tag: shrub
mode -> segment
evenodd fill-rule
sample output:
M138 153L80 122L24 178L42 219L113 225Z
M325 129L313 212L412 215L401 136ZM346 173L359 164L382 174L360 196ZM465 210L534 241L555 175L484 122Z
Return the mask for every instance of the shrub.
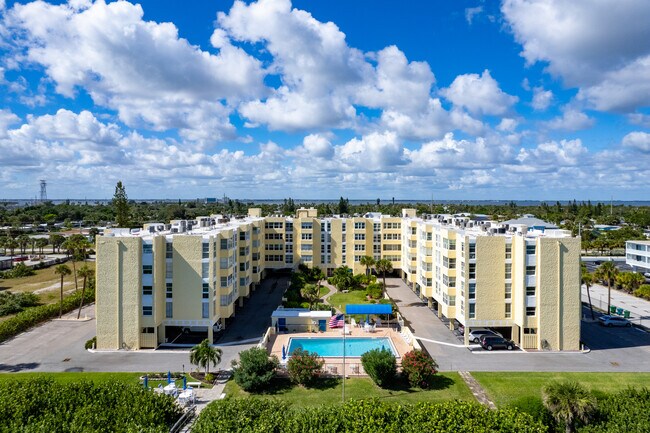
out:
M211 373L207 373L204 378L205 382L212 384L213 383L215 379L213 374Z
M96 347L97 342L97 338L95 335L94 337L86 341L85 346L85 348L86 350L93 349Z
M382 387L392 382L396 376L397 370L395 357L390 350L384 348L380 349L374 349L367 352L362 355L361 360L363 367L366 372L378 386Z
M27 292L22 293L0 292L0 316L3 316L20 312L29 307L35 306L39 304L39 297L33 293Z
M233 377L236 383L243 389L250 392L256 392L261 390L268 386L275 374L275 370L278 366L279 362L276 356L269 357L265 349L255 347L241 352L239 362L235 361L232 362L233 370Z
M170 396L161 395L145 390L140 385L117 382L95 383L87 381L79 381L71 383L60 383L44 377L21 380L18 387L15 381L0 381L0 432L57 432L61 433L84 432L168 432L170 428L182 414L182 410Z
M13 268L2 273L0 273L0 278L8 279L15 278L20 278L34 275L35 271L30 267L27 266L23 263L17 263Z
M402 370L407 379L409 384L413 387L427 388L431 385L437 372L437 363L427 354L420 350L412 350L404 355L402 359Z
M366 295L373 299L378 299L382 298L383 294L382 284L380 283L372 283L367 286L366 291Z
M529 414L535 419L540 421L548 426L552 426L551 431L556 430L558 426L556 421L553 418L551 414L544 405L541 398L536 396L524 396L510 403L509 407L516 410Z
M287 364L287 368L289 376L292 382L301 385L306 386L312 383L319 375L324 364L324 360L316 353L310 353L302 349L296 349L291 355Z
M547 431L546 426L529 415L511 409L489 410L475 402L450 401L442 403L392 404L373 399L363 400L348 400L345 404L325 405L314 408L292 408L282 401L253 398L228 398L212 402L202 411L192 429L193 433L237 432L316 433L345 432L372 433L417 433L426 432L449 433L498 432L519 433L543 433Z
M634 291L635 296L650 300L650 285L646 284L644 284Z
M15 316L0 322L0 343L43 322L58 316L60 303L56 303L27 308ZM81 297L81 292L77 292L63 299L63 309L64 313L78 308ZM89 303L94 301L94 291L87 290L84 297L84 303Z
M609 395L598 400L596 413L594 418L589 425L582 427L577 430L581 433L637 432L646 432L650 431L650 389L644 387L640 389L629 388L618 393Z

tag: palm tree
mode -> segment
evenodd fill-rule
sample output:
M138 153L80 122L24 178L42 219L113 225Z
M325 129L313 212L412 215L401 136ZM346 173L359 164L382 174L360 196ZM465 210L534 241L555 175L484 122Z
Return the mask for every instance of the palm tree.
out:
M370 272L370 267L372 267L375 263L375 261L373 257L369 256L365 256L361 257L360 262L361 265L366 267L366 276L369 276Z
M582 261L581 266L581 281L586 287L591 314L592 320L595 320L590 294L590 288L594 282L594 275L588 272L586 265Z
M29 236L25 234L20 234L22 235L18 236L17 241L20 247L21 253L21 254L25 254L26 249L32 239Z
M40 254L43 254L43 248L48 245L48 240L44 238L38 238L36 242L36 246L39 250Z
M5 240L4 246L10 250L10 254L13 259L15 249L19 247L19 242L15 239L10 237Z
M221 362L222 350L218 348L214 348L210 343L208 339L205 339L199 344L193 347L190 351L190 362L198 367L206 368L205 369L206 376L209 372L210 363L215 366Z
M609 261L601 264L596 271L596 277L602 280L606 281L608 289L608 304L607 311L609 315L611 307L611 286L616 282L616 276L619 272L613 262Z
M52 246L52 254L56 253L55 252L55 248L57 248L60 253L60 248L61 244L65 241L65 237L59 234L51 234L49 238L49 242Z
M300 290L301 295L304 299L308 301L309 305L309 309L311 310L314 303L320 299L320 285L310 284L305 284L301 291Z
M376 271L381 273L382 274L383 282L383 289L385 292L386 288L386 274L387 272L391 272L393 271L392 262L386 259L380 259L375 263L375 267Z
M78 312L77 319L81 318L80 317L81 311L84 301L86 286L88 278L94 276L94 270L85 264L78 270L78 275L82 277L83 279L82 289L82 293Z
M567 433L574 432L576 421L588 422L588 421L595 409L595 401L581 385L575 382L551 382L544 387L542 391L543 403L557 421L564 424Z
M335 269L331 278L332 283L340 290L346 290L350 288L353 284L353 277L352 270L346 266L342 266Z
M76 265L76 261L82 260L85 261L86 257L86 249L90 247L90 244L87 240L83 235L76 234L71 236L63 242L62 247L65 248L72 257L73 272L74 274L75 290L78 291L78 287Z
M60 264L55 267L55 274L56 274L60 275L61 279L60 286L60 305L59 318L63 317L62 316L63 300L63 288L64 276L69 275L71 274L71 270L68 266L64 264Z

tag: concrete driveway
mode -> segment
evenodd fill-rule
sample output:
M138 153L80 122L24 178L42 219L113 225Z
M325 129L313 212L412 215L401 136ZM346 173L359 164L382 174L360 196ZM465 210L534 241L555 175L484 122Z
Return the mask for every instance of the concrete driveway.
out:
M577 371L611 372L622 371L650 371L650 334L636 328L612 329L602 327L589 321L582 321L582 341L592 350L588 353L578 352L516 352L501 351L497 352L473 351L463 347L454 347L461 342L414 293L398 278L387 279L387 292L396 302L402 315L408 320L416 336L437 341L437 343L419 340L439 365L442 371Z
M168 350L116 351L90 353L84 349L84 344L96 334L95 310L92 304L83 309L82 316L87 316L90 320L80 321L53 320L0 344L0 372L18 372L22 371L49 372L91 371L96 372L141 372L190 371L193 367L189 362L189 349ZM261 338L270 322L270 312L276 308L280 301L287 282L286 278L268 278L251 296L243 308L239 309L236 316L217 344L222 351L222 360L218 367L229 368L232 360L238 359L239 352L256 345L246 341L253 338Z

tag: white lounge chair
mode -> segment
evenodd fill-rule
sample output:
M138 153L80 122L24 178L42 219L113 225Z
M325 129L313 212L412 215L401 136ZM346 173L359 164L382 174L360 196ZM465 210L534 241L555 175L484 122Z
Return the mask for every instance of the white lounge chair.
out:
M352 318L350 320L350 324L352 328L357 327L356 319Z

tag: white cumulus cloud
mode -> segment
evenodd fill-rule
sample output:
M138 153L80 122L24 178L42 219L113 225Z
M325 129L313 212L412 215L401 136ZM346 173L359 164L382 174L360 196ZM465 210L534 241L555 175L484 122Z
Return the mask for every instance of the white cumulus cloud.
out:
M459 75L448 88L441 90L441 94L456 106L463 107L472 113L476 114L493 115L501 115L507 112L513 104L517 102L518 98L502 91L497 81L493 78L487 69L481 75L475 74L469 74Z

